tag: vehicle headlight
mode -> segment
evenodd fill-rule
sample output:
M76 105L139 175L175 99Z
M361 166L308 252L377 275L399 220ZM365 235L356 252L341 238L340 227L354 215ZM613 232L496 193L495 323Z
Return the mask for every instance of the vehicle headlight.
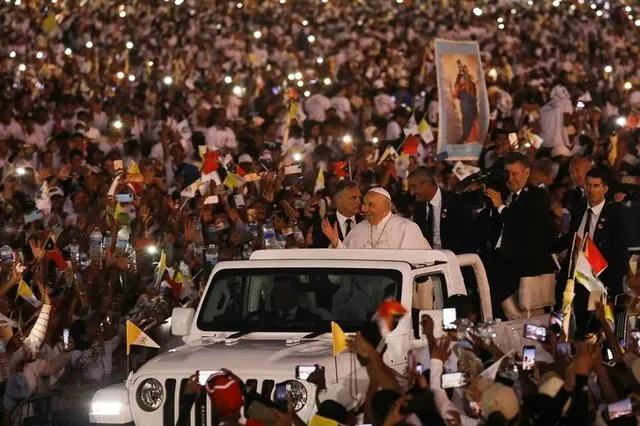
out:
M145 411L149 412L154 411L159 408L162 404L164 396L164 391L161 383L157 380L153 378L149 378L144 380L137 389L136 398L138 405Z
M308 397L307 391L304 385L300 382L296 380L291 380L286 382L289 397L294 408L296 412L301 410L306 404Z
M122 407L122 403L118 402L102 401L96 401L91 404L90 414L95 415L119 415Z

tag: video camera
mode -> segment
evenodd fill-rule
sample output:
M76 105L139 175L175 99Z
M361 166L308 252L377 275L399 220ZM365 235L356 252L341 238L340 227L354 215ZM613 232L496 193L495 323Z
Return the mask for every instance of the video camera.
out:
M490 188L503 193L507 192L506 184L508 175L505 170L496 168L476 173L466 178L458 184L456 190L460 192L462 197L471 205L473 209L479 209L485 206L489 203L489 199L484 194L485 189Z

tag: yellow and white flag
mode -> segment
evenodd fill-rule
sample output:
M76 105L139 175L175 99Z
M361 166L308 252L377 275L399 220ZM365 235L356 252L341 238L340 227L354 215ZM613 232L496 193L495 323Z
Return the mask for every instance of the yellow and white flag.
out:
M160 348L160 346L138 327L133 323L127 319L126 324L126 352L128 356L130 353L130 348L132 345L148 347L155 348Z
M35 296L32 290L24 280L21 280L18 287L16 300L18 296L21 297L30 304L36 308L42 305L42 304Z
M332 337L333 355L337 356L348 348L346 335L339 325L335 322L331 322Z
M167 268L167 257L166 253L163 249L157 266L156 273L156 285L159 285L165 272Z
M319 168L316 180L314 189L314 193L316 193L321 190L325 189L325 181L324 172L322 168Z

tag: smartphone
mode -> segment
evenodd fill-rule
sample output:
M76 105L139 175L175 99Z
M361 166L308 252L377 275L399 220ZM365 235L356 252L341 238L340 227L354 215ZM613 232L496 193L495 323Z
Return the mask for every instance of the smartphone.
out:
M210 370L198 370L197 372L199 385L203 386L206 385L207 381L211 375L218 373L220 371Z
M566 357L575 355L575 346L570 342L561 342L556 345L556 352L560 355Z
M288 394L290 389L290 385L284 382L282 383L276 384L274 392L273 402L280 408L286 410L288 402Z
M24 223L27 224L44 218L44 212L40 210L36 210L32 212L24 215Z
M442 310L443 314L442 320L443 324L443 330L455 330L456 328L455 322L457 318L456 309L454 308L446 308Z
M582 101L578 101L576 105L576 110L580 110L584 108L585 106L585 105Z
M509 141L511 146L515 148L519 147L518 146L518 138L517 133L509 133L508 136Z
M113 162L113 166L115 171L124 170L124 168L122 160L114 160Z
M296 379L303 380L307 380L310 375L316 370L316 366L314 365L297 365L295 368L295 375Z
M296 174L302 173L302 166L300 165L292 165L290 166L286 166L284 170L285 175Z
M418 363L415 367L415 369L416 373L421 374L423 374L424 370L423 365L420 363Z
M535 364L536 347L527 345L523 347L523 361L522 366L523 370L528 371L532 370Z
M467 385L468 373L462 372L457 372L455 373L450 373L442 374L441 379L442 388L444 389L460 387Z
M238 194L234 195L234 202L237 208L245 207L245 203L244 196L241 194Z
M70 349L70 331L68 328L64 328L66 329L63 329L63 347L65 351L69 351Z
M524 337L528 339L537 340L541 342L545 342L548 340L547 331L545 327L538 326L531 324L525 324L524 329Z
M612 420L632 414L633 410L631 400L629 398L607 405L607 411L609 420Z
M116 194L115 197L117 202L122 203L129 203L133 202L133 195L129 193L124 193L122 194Z
M550 315L549 321L549 325L557 324L561 327L562 327L564 318L564 313L558 312L552 312Z

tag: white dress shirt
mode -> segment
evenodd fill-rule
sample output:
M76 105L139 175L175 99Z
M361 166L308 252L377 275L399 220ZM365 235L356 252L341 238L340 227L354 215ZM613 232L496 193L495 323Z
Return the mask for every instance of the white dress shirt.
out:
M355 216L353 216L349 218L343 215L338 211L336 211L336 216L338 224L339 227L342 234L342 236L346 238L347 232L346 234L347 226L346 221L351 218L351 229L352 231L355 225L356 225L356 221Z
M436 193L431 201L426 204L426 213L428 218L430 208L433 208L433 249L441 249L442 247L440 227L442 206L442 192L438 186Z
M590 235L592 239L594 235L599 217L605 204L605 199L602 202L592 207L587 206L587 209L583 215L578 231L578 235L582 237L584 233L587 216L589 212L590 208L592 212L591 218L591 222L589 227L590 231Z
M360 249L365 248L388 249L431 249L430 245L424 237L418 225L412 221L393 214L390 211L381 222L376 225L372 225L367 221L363 221L353 226L351 231L344 241L338 243L338 248L349 248Z

